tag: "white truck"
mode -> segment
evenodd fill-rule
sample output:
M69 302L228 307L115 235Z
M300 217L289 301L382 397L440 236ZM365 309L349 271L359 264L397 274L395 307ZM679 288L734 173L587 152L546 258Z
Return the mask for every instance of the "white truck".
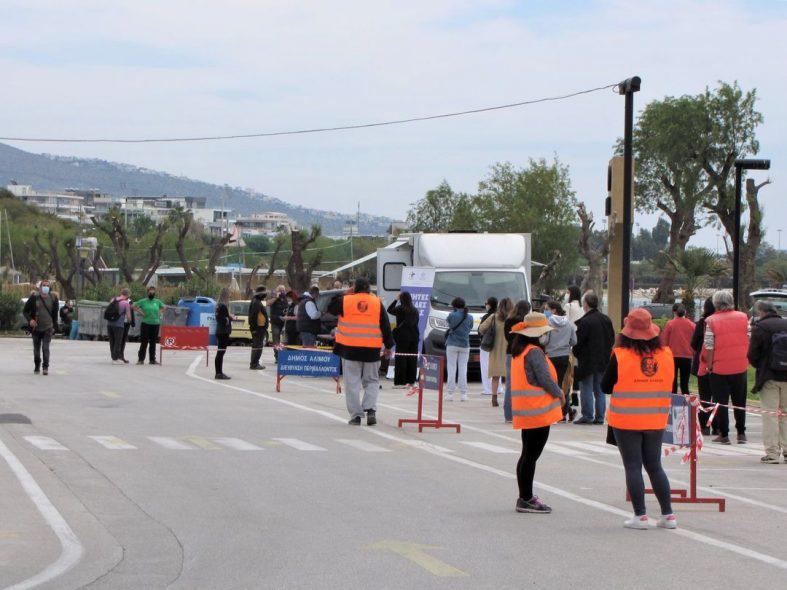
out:
M377 251L377 292L387 307L399 293L404 269L411 266L435 268L435 276L424 340L424 353L445 355L444 336L448 326L446 319L451 310L451 302L456 296L464 299L474 319L474 325L470 340L470 369L478 371L480 362L479 355L480 337L477 331L487 298L494 296L499 300L506 296L514 302L523 299L529 300L531 280L531 234L462 233L416 233L401 235L391 244Z

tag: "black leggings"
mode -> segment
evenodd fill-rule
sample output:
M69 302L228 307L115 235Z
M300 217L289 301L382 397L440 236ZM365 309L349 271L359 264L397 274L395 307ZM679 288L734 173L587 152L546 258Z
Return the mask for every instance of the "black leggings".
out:
M215 358L215 373L218 375L223 373L223 360L229 341L230 334L216 334L217 342L217 352Z
M533 485L536 463L540 456L546 444L550 430L550 426L546 426L538 428L521 430L522 442L522 452L517 465L517 479L519 490L519 497L524 500L528 501L533 498Z
M624 465L627 486L636 517L646 515L645 496L645 487L642 472L643 465L648 475L653 489L661 508L662 515L672 514L670 485L666 474L661 464L661 458L663 430L627 430L614 428L614 434Z
M712 393L710 387L710 378L708 374L697 377L699 397L703 408L707 410L712 406ZM710 414L706 412L700 412L698 417L699 417L700 424L703 428L707 427Z
M692 361L692 359L688 358L674 357L674 370L675 368L674 378L672 386L672 393L677 393L678 389L678 382L680 385L680 390L683 395L689 395L689 383Z

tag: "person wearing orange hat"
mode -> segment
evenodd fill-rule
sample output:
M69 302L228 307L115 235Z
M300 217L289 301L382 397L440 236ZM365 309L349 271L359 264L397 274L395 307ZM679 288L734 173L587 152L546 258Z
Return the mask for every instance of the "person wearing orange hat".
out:
M652 487L660 505L662 515L658 522L659 527L673 529L677 527L676 516L672 513L670 484L661 463L662 442L671 406L671 388L674 376L673 355L669 348L663 346L659 337L660 328L652 322L651 314L641 307L631 311L625 319L609 364L602 380L602 391L611 396L607 418L623 461L627 485L635 515L623 523L626 528L644 530L650 528L645 503L645 488L642 472L643 467L648 474Z
M511 354L512 358L510 375L511 387L512 423L514 429L521 430L522 450L517 466L517 478L519 493L516 505L516 512L548 514L553 510L533 494L533 483L536 465L548 439L551 425L563 419L562 409L565 398L562 390L557 381L556 369L546 355L540 341L541 337L553 330L544 314L532 311L524 316L524 320L512 326Z

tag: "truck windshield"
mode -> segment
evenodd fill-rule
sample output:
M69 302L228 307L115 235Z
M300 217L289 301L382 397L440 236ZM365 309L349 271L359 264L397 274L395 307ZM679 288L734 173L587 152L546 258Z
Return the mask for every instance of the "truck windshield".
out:
M450 303L456 297L462 297L470 309L483 311L486 300L492 296L498 298L509 297L515 302L526 297L525 278L523 274L518 272L478 271L451 271L449 272L437 272L435 276L431 302L434 307L440 309L450 309Z

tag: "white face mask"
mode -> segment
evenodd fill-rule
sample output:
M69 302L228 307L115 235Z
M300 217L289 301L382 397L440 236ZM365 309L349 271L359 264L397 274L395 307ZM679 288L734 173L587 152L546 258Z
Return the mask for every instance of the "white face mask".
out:
M45 295L49 294L50 290L50 287L48 286L42 286L41 289L41 293Z

